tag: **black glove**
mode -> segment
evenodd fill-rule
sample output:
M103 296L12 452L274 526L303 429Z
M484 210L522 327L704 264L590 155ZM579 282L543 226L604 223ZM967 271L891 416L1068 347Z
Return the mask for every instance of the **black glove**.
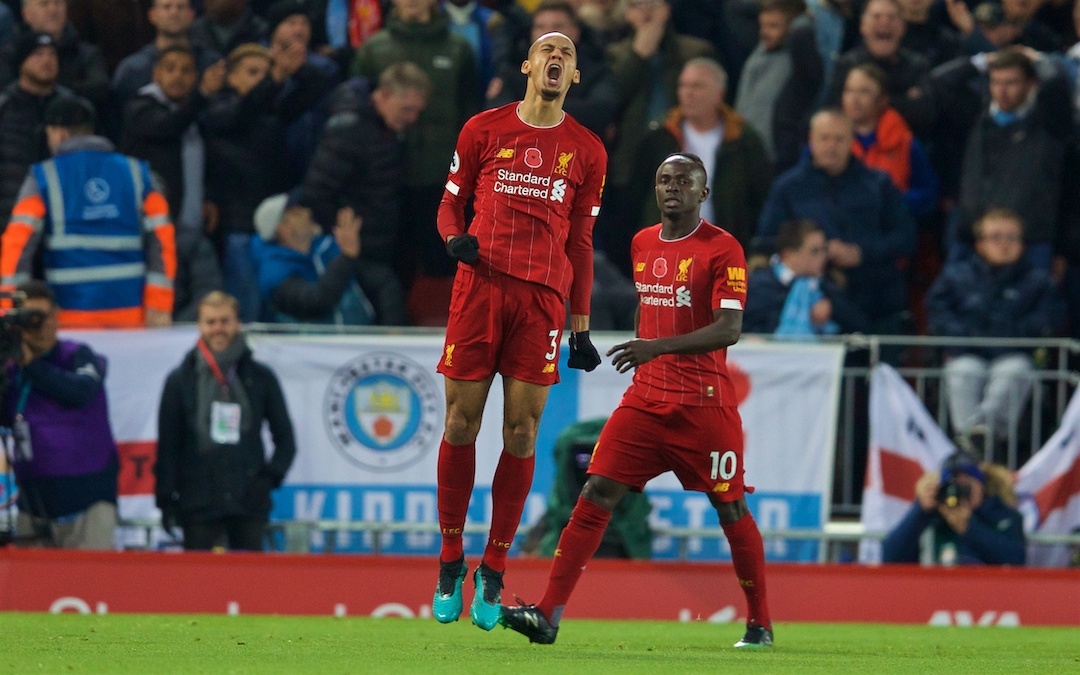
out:
M179 536L177 530L179 526L179 508L177 499L170 497L168 498L159 498L157 506L161 512L161 527L170 538L174 540L179 540Z
M277 483L272 477L264 473L258 473L249 485L242 500L242 505L244 509L253 514L263 515L269 512L272 507L271 494Z
M447 252L451 257L460 261L466 264L472 264L476 262L479 256L479 244L477 238L473 235L467 233L452 238L446 245Z
M591 372L601 363L601 358L589 337L589 330L569 334L569 351L568 364L570 368L579 369Z

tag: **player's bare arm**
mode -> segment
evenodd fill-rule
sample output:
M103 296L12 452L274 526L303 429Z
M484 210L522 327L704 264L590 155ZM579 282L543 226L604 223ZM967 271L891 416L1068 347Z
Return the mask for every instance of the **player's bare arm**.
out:
M618 372L622 373L641 365L663 354L703 354L721 349L736 343L741 335L743 310L719 309L714 312L714 321L706 326L686 334L654 339L636 339L615 345L607 352L607 356L613 356L612 363Z

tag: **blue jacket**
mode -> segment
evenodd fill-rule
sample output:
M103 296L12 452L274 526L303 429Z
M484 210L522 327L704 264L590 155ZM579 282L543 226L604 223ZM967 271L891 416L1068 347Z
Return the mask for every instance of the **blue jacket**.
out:
M775 181L765 202L757 231L756 245L772 249L781 223L792 219L805 218L813 220L824 230L827 239L836 239L860 246L863 260L859 266L845 271L847 293L871 321L886 318L907 309L907 266L916 244L916 226L905 205L901 194L886 173L866 167L861 161L851 158L847 168L837 176L830 176L814 165L808 155Z
M748 294L743 319L743 332L749 333L772 334L777 330L785 304L791 289L792 279L783 280L778 276L770 264L756 269L751 273L747 287ZM828 277L823 277L820 287L825 297L831 301L833 310L831 319L838 324L841 333L865 332L868 328L866 319L862 312L841 288Z
M310 252L306 255L274 243L267 243L257 236L252 238L252 253L258 267L258 282L265 306L270 308L272 321L297 323L301 322L332 323L340 325L369 325L373 323L374 310L355 279L356 260L344 256L331 235L321 235L313 241Z
M980 255L973 256L946 265L927 293L926 300L929 334L937 336L965 337L1014 338L1050 337L1061 333L1065 312L1064 302L1051 278L1044 270L1034 267L1023 257L1015 264L993 269ZM966 348L949 350L954 354L965 353L991 358L1016 349L996 348Z
M904 518L886 537L883 543L883 561L915 563L920 560L920 539L926 528L933 527L934 558L939 561L939 554L944 545L951 543L956 548L956 562L960 564L1002 564L1023 565L1026 558L1026 550L1022 515L995 496L989 495L972 514L967 530L963 536L957 535L937 511L925 512L918 503L913 504Z

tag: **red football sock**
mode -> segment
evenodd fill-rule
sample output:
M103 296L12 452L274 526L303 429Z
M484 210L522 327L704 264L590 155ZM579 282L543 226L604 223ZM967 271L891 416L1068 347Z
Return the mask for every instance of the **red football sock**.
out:
M739 583L746 597L748 606L747 623L772 628L766 600L765 559L762 538L752 515L748 514L732 524L721 524L730 545L733 563Z
M442 540L440 560L448 563L463 557L462 533L466 520L469 502L473 488L475 469L475 443L456 445L448 443L444 438L440 445L438 459L438 473L437 502Z
M588 562L599 547L605 530L611 518L611 512L589 500L579 497L568 523L561 534L551 570L547 588L543 597L537 606L553 626L558 626L565 606Z
M498 572L504 572L506 565L506 558L520 523L521 516L533 479L535 463L535 455L525 458L519 458L503 450L492 483L492 519L488 541L483 557L483 562L492 569Z

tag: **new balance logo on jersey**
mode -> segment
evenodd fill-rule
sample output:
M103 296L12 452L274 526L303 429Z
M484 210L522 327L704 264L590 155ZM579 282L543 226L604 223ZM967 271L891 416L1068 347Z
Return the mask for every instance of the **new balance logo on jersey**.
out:
M645 268L645 263L643 262L638 262L635 266L635 272L639 273L644 272Z
M513 158L514 154L514 148L500 148L496 153L495 157L498 159L508 159Z
M675 292L676 300L676 307L691 307L691 299L690 290L684 286L680 286Z
M563 202L566 194L566 182L562 179L558 179L553 184L551 190L551 200L561 203Z

